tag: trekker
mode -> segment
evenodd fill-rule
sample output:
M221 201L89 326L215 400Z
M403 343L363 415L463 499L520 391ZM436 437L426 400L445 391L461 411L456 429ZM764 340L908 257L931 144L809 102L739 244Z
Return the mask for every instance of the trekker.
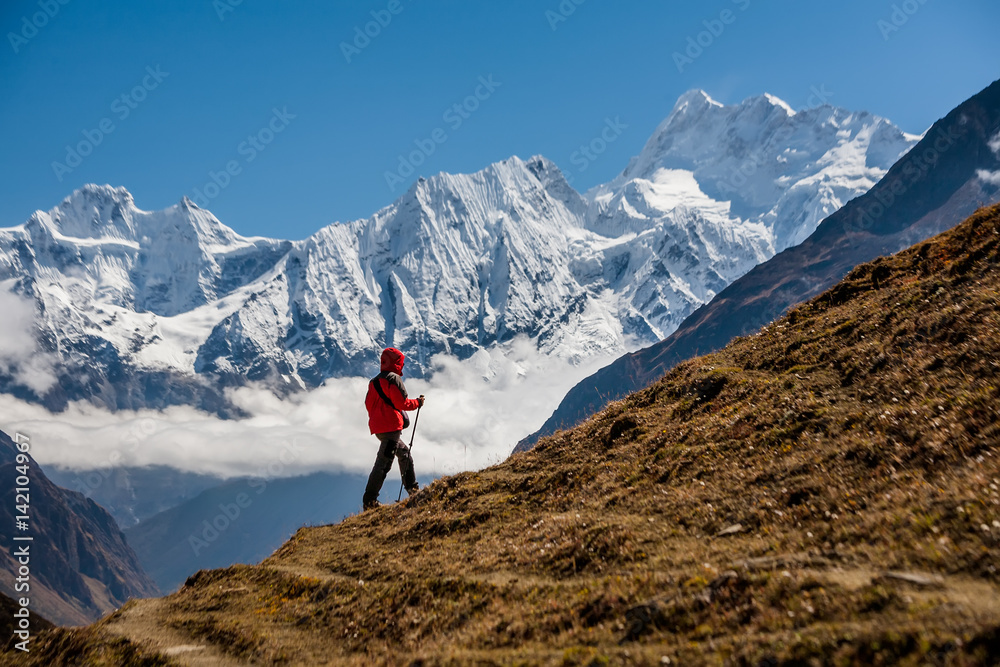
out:
M402 440L402 430L409 426L409 419L403 412L415 410L424 405L424 396L409 400L401 377L405 358L402 352L394 348L386 348L381 355L381 372L370 381L365 403L369 416L370 431L378 438L380 444L375 463L369 477L363 498L363 509L379 507L378 496L386 476L392 467L393 458L397 458L403 484L410 496L419 489L409 448Z

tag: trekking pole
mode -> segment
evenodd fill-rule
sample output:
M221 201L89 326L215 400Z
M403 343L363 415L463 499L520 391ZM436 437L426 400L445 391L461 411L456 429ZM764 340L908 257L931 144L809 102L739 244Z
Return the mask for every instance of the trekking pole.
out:
M413 425L413 429L411 433L411 440L409 445L409 449L412 457L412 449L415 437L415 433L419 419L420 410L423 406L419 406L414 421ZM401 501L401 496L403 488L403 482L401 478L401 484L397 502Z

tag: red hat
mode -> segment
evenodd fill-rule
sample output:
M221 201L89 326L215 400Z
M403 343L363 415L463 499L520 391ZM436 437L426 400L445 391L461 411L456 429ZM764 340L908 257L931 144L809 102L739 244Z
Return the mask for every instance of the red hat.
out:
M390 347L385 349L381 355L381 371L386 372L393 372L397 374L402 374L405 358L404 354L398 349Z

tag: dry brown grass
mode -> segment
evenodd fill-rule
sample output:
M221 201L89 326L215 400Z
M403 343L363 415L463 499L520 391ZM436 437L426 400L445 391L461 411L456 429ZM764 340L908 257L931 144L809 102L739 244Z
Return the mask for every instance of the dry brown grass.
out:
M243 661L270 664L548 664L557 665L730 663L735 664L995 664L1000 654L1000 425L1000 309L1000 207L979 212L957 229L898 255L861 266L834 288L753 336L737 339L721 352L684 363L651 387L617 403L577 428L544 440L533 450L492 468L438 480L410 502L355 516L335 526L304 528L263 564L197 573L180 592L160 602L162 624ZM131 635L128 619L102 621L101 632ZM738 533L716 535L739 523Z

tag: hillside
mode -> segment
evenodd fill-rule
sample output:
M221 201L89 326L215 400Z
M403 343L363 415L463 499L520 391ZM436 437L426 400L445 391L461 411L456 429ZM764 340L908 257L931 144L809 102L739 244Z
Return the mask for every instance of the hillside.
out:
M4 637L6 642L3 650L8 651L15 650L14 645L21 639L13 634L19 629L18 618L14 615L20 613L22 608L18 602L4 594L0 592L0 636ZM31 612L29 606L29 632L36 635L45 630L53 628L53 624L42 616Z
M0 430L0 476L10 482L0 496L0 539L10 547L0 557L0 570L4 575L0 582L0 593L16 598L25 596L25 592L15 591L15 579L21 565L14 556L15 534L32 537L29 548L30 586L31 611L59 624L76 625L92 622L116 608L130 598L155 594L159 591L146 574L115 521L104 509L80 493L62 488L52 483L28 453L28 529L24 532L16 532L15 518L21 514L16 508L25 501L16 497L13 481L21 473L16 462L18 451L12 439Z
M406 503L352 517L337 525L303 529L262 564L198 572L172 597L133 602L87 630L57 630L41 638L28 665L87 657L94 664L166 664L158 649L188 664L266 663L359 665L448 664L659 665L729 662L736 665L833 663L842 664L992 664L1000 650L1000 484L997 368L1000 352L1000 207L982 210L956 228L897 255L857 267L839 284L753 335L737 339L717 353L684 362L650 387L610 406L577 428L543 439L535 449L487 470L441 479Z
M575 425L608 404L652 383L681 361L722 348L735 336L750 333L835 284L857 265L899 251L943 231L970 215L978 207L1000 201L1000 183L990 175L1000 170L1000 81L995 82L934 124L917 146L898 161L878 184L825 219L806 240L755 267L685 319L672 335L653 345L620 358L574 386L540 430L520 442L515 451L527 451L541 436Z

